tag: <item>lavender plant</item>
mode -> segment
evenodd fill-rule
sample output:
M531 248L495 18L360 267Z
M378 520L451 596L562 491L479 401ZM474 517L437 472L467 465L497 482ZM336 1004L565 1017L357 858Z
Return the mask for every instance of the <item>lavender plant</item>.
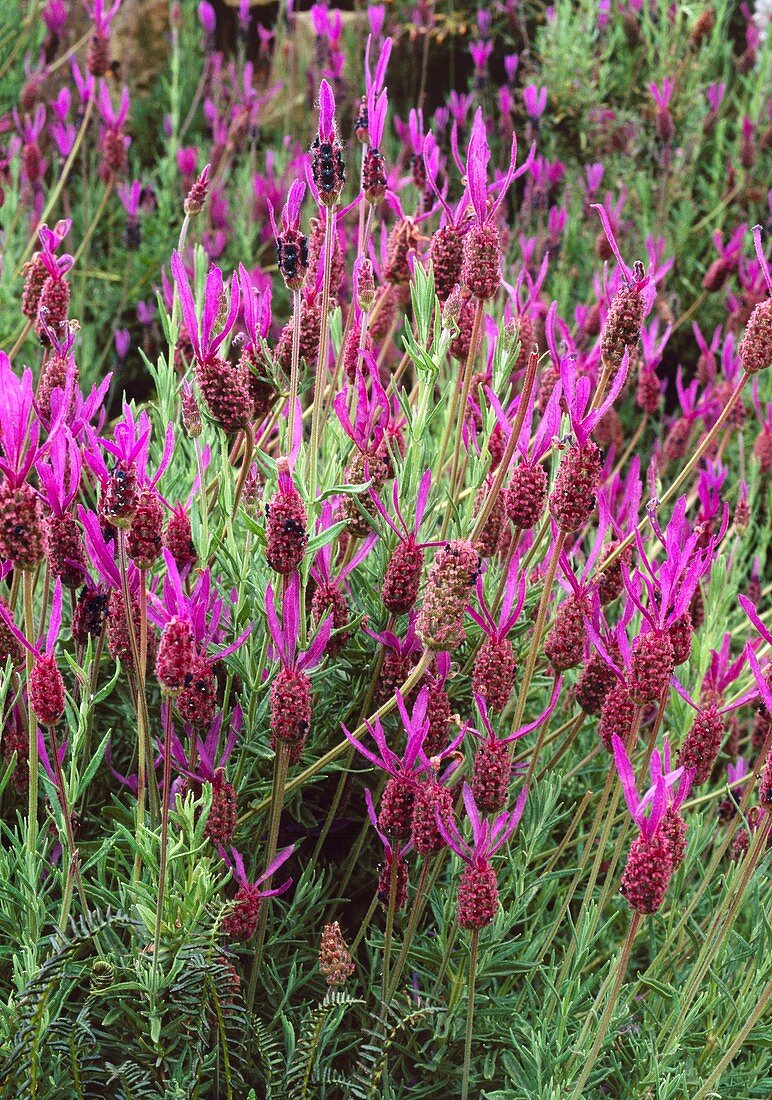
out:
M766 1098L772 1091L768 1054L770 993L768 855L772 817L772 623L770 619L772 283L769 266L770 28L764 4L589 3L387 6L269 5L12 0L0 13L0 1095L40 1097L485 1097ZM130 29L135 19L158 20L159 55Z

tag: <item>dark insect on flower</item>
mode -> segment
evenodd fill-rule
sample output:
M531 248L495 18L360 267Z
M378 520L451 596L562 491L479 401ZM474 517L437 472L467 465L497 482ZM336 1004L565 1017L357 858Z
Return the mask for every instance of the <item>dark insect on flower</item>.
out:
M276 249L277 265L288 289L298 291L304 286L309 265L308 239L300 230L300 211L305 191L305 184L299 180L295 180L290 189L281 217L281 232L274 221L272 206L268 208L276 241Z
M335 111L335 103L333 93L327 81L323 79L320 84L319 101L319 123L318 132L311 146L311 166L313 179L319 195L319 200L324 206L331 207L336 205L345 182L345 167L340 144L337 138L334 115Z
M170 694L177 694L183 689L187 678L191 673L195 655L195 640L192 627L189 621L175 616L167 622L161 634L156 661L156 674L163 692Z
M6 477L0 485L0 558L11 561L18 569L29 571L35 569L43 557L43 529L40 502L32 487L26 481L15 488Z
M115 464L104 487L100 505L100 515L116 527L129 528L138 504L139 496L136 463L119 460Z
M292 574L298 568L304 557L308 538L305 505L294 485L287 460L282 458L277 462L278 482L277 491L266 506L266 559L270 567L282 575Z

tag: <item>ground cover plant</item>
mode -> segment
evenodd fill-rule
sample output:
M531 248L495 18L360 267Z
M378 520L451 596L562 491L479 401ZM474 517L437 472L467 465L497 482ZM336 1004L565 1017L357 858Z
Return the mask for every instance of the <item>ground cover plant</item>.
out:
M591 1097L753 1100L771 1095L769 826L772 819L772 321L768 8L729 3L591 2L324 6L97 0L9 1L0 12L0 1096L142 1098Z

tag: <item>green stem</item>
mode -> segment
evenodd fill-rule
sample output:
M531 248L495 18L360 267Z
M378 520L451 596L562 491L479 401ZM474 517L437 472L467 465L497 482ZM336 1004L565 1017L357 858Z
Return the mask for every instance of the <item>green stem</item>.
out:
M286 448L287 453L291 452L294 438L295 410L298 392L299 382L300 343L301 327L300 323L301 301L301 294L299 290L293 290L293 331L288 422L288 436Z
M87 247L95 231L103 213L113 189L114 185L114 177L111 176L105 188L99 204L84 236L73 258L73 266L75 266Z
M350 745L349 739L344 739L315 762L290 780L285 787L285 795L303 786L306 781L314 776L345 753ZM426 649L418 663L399 690L405 698L423 676L434 655ZM359 738L367 731L368 725L390 713L397 706L395 693L376 711L353 731L352 737ZM239 824L242 825L256 815L260 813L271 804L271 799L263 799L251 807L240 819Z
M475 929L472 933L470 949L468 988L464 1062L463 1069L461 1100L468 1100L469 1091L474 1014L474 1007L479 931Z
M161 813L161 830L158 887L154 936L152 968L153 979L152 984L154 995L156 992L156 980L160 945L167 866L168 847L169 809L171 781L171 763L172 751L171 747L172 729L172 707L171 700L167 700L165 711L164 732L164 752Z
M517 704L511 730L513 733L521 726L533 673L540 648L550 598L558 563L566 538L566 533L561 531L554 544L545 578L532 638L527 657L523 678L518 695ZM546 723L542 723L535 748L532 755L525 781L526 785L530 783L536 767L546 734Z
M583 1095L583 1090L593 1068L607 1032L625 975L636 935L642 919L641 913L633 913L631 919L627 934L617 960L615 980L604 1011L597 1028L594 1043L585 1061L581 1075L571 1095L571 1100L579 1100ZM598 1002L590 1012L594 1013Z
M750 1032L762 1015L768 1008L772 997L772 982L768 982L765 988L761 993L755 1007L733 1042L714 1070L694 1096L692 1100L703 1100L713 1093L713 1088L723 1073L738 1053Z
M37 738L37 722L31 706L29 688L34 659L31 650L26 650L28 741L28 755L29 759L27 851L30 870L30 883L38 880L35 872L37 857L39 765ZM34 580L32 571L27 570L23 571L23 592L25 633L30 644L34 644L33 586ZM32 907L29 908L30 920L36 937L36 924Z
M455 421L451 426L455 428L455 437L450 476L448 483L451 496L455 496L463 433L463 424L467 409L472 380L474 364L476 359L478 346L482 329L484 303L483 299L477 299L474 319L468 354L464 370L460 401L457 405ZM445 537L450 520L451 509L446 509L443 524L441 538Z
M325 222L324 267L319 346L314 390L311 435L307 467L309 482L309 496L312 506L315 506L318 478L318 464L321 439L321 428L323 400L326 379L331 267L333 248L335 217L335 207L326 207Z
M384 941L381 1000L386 1004L389 985L389 972L391 951L399 874L399 841L393 841L392 846L390 866L390 882Z
M244 427L244 449L241 467L236 485L234 498L233 517L236 517L244 487L248 474L254 451L254 433L251 423L247 422Z
M71 150L64 164L55 186L40 217L39 221L21 257L19 270L17 274L21 274L21 269L28 258L34 250L38 237L38 231L47 221L57 202L66 183L89 125L93 111L95 95L93 93L87 103L80 126Z
M279 742L274 757L274 771L268 843L265 860L266 868L273 861L277 850L289 762L289 748L285 742ZM259 973L261 966L267 924L268 906L264 901L261 907L257 936L257 940L250 979L247 1002L250 1012L253 1007ZM271 879L264 882L264 889L270 889Z
M538 354L534 351L529 357L517 412L509 437L494 480L482 509L477 517L470 539L473 543L479 537L499 496L512 461L526 415L532 389L534 384L538 362Z

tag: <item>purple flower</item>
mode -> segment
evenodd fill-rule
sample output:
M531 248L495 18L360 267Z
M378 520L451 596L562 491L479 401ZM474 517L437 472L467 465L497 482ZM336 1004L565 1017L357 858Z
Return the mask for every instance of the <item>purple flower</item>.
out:
M101 81L98 93L97 102L101 117L108 129L118 131L123 127L126 121L130 107L128 88L124 85L121 91L121 98L117 110L113 107L108 85Z
M376 744L377 752L370 750L349 731L345 726L341 725L344 734L357 751L375 766L394 778L406 780L414 778L423 770L427 770L429 766L423 751L423 743L429 728L429 720L427 716L428 688L423 687L419 693L414 704L412 714L408 712L401 692L396 692L397 706L407 738L405 748L401 756L389 747L380 719L376 718L374 723L365 722L366 727Z
M469 49L473 62L478 73L484 73L487 68L488 62L493 50L493 43L489 41L470 42Z
M517 138L513 135L508 168L503 179L492 187L499 192L488 209L488 194L487 171L491 153L488 144L482 109L477 109L469 143L466 164L469 197L474 208L477 224L482 225L492 222L507 193L512 182L530 169L536 146L532 146L527 159L519 169L515 170L517 154Z
M68 428L64 425L53 441L46 456L47 461L39 461L36 467L46 503L59 518L67 512L77 495L80 484L82 465L81 454Z
M205 33L209 36L214 34L216 27L216 16L213 6L206 0L201 0L198 6L198 14L199 20Z
M224 323L218 334L213 333L220 312L222 295L224 290L222 272L213 263L206 277L204 292L204 302L200 325L196 312L195 302L186 271L181 258L175 249L171 261L171 268L179 296L183 319L197 359L201 363L213 362L221 345L229 335L237 318L240 301L238 280L235 273L231 276L229 309Z
M124 360L128 354L131 341L129 330L125 329L116 329L114 333L114 337L117 356L120 360Z
M639 600L638 585L634 584L624 564L622 570L625 586L631 599L653 630L663 631L674 623L688 608L700 579L711 568L716 546L723 536L727 523L727 514L717 536L711 537L706 548L699 552L702 533L699 529L691 530L686 518L687 497L681 496L663 533L654 514L650 514L650 521L655 534L665 551L664 560L658 563L649 555L636 527L636 544L643 567L635 576L642 581L648 595L648 609L644 608Z
M140 180L135 180L128 184L122 184L117 187L118 196L129 218L136 218L138 215L140 201L142 194L142 186Z
M726 91L726 83L714 83L709 85L706 91L706 95L710 108L713 113L717 113L724 98Z
M575 357L570 355L561 357L559 363L560 375L572 430L579 446L583 447L588 441L592 431L605 414L613 405L624 383L627 373L629 361L629 349L626 348L621 365L615 376L607 396L599 407L588 411L592 390L591 380L585 375L578 377L577 362ZM556 308L556 303L552 303L550 313Z
M349 399L347 392L343 391L337 395L333 403L334 410L343 429L363 454L373 454L378 448L383 438L391 411L386 393L380 381L377 364L371 352L365 350L361 355L365 361L370 379L371 391L368 395L364 370L356 368L356 401L353 424L349 415L348 405Z
M335 99L331 88L326 79L321 80L319 92L319 105L318 138L320 143L332 143L335 139L336 134L335 117Z
M648 89L657 106L661 110L666 110L669 106L675 84L674 79L666 77L662 82L661 88L657 84L653 82L648 85Z
M523 815L528 792L528 788L524 786L512 811L504 811L492 820L482 819L469 785L464 783L462 793L467 816L472 827L472 839L471 844L464 839L455 821L444 823L438 813L436 820L439 831L448 846L467 863L471 865L487 864L491 857L505 845L514 833Z
M587 190L589 194L594 194L601 185L604 174L604 165L600 163L594 163L589 165L585 166L585 172L587 180Z
M47 29L51 35L60 36L66 25L68 17L67 8L63 0L49 0L41 15Z
M523 98L526 111L531 120L535 121L539 119L546 109L548 92L546 87L540 88L532 84L527 86L523 90Z
M623 742L616 733L612 737L614 759L628 809L633 820L646 840L650 840L661 824L668 808L678 811L691 789L692 773L691 769L678 768L673 771L669 771L670 755L668 740L664 740L664 754L655 749L652 753L650 764L650 776L653 784L642 797L638 796L634 772Z
M519 62L519 55L514 54L504 56L504 64L506 76L509 83L513 85L518 70Z
M298 572L294 572L285 588L282 604L282 621L280 622L277 614L273 587L269 584L266 591L266 612L269 630L278 658L285 669L302 672L309 671L318 665L324 654L330 635L332 623L332 615L328 615L321 623L315 637L306 651L298 652L300 633L300 580Z
M367 14L371 36L377 40L381 36L385 22L386 10L385 5L367 5Z
M293 855L295 844L280 850L263 873L254 882L250 882L246 874L243 858L236 848L232 846L230 856L220 847L219 853L224 862L231 872L236 882L242 887L251 887L250 898L263 898L281 895L288 890L292 883L292 879L287 879L280 887L268 889L257 889L265 882L272 879L276 872Z
M104 0L84 0L85 6L94 23L96 32L106 36L109 32L111 22L120 8L121 0L115 0L111 6L106 8Z
M86 70L82 73L74 58L71 62L71 70L76 87L83 107L90 101L93 95L96 84L96 80L92 74Z

